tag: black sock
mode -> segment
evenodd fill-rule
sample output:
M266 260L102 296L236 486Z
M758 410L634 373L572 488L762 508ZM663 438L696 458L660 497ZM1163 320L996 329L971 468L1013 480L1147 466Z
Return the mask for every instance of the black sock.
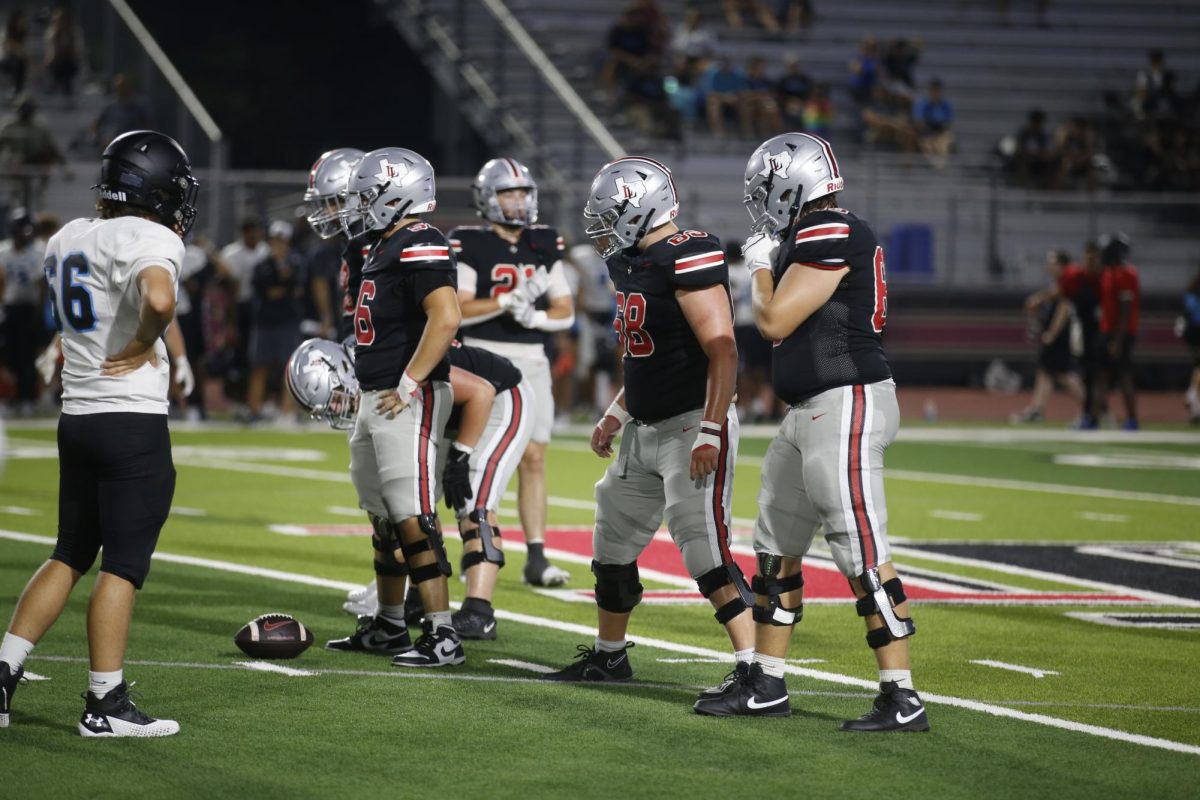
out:
M527 543L527 560L533 562L540 562L546 560L544 553L544 542Z
M463 611L469 611L487 616L495 616L491 602L482 598L470 597L466 597L461 607Z

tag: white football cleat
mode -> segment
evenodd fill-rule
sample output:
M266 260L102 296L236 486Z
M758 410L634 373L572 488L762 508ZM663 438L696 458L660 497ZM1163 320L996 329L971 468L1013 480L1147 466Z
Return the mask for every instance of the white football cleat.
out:
M342 607L345 612L355 616L374 615L377 609L377 584L373 579L371 582L348 593L347 598Z
M129 687L124 681L100 699L89 691L84 695L86 706L78 725L79 733L85 738L108 737L137 737L142 738L171 736L177 734L180 729L178 722L171 720L159 720L150 717L137 708L130 697Z

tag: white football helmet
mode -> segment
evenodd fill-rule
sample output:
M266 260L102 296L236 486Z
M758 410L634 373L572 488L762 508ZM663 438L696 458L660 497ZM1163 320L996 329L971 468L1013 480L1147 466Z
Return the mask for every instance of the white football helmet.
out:
M308 210L307 220L314 233L323 239L329 239L342 231L339 217L341 192L345 187L348 176L355 163L364 155L363 151L353 148L338 148L323 153L310 170L307 187L303 198Z
M344 345L324 339L314 338L305 341L292 353L285 370L286 385L302 408L307 409L312 419L321 419L337 430L347 430L353 426L356 413L359 386L354 369L353 352Z
M751 228L755 233L776 233L788 228L803 203L843 190L844 182L830 144L819 137L804 133L784 133L767 140L754 151L746 165L744 202L752 219Z
M350 172L343 193L343 207L340 214L343 230L350 239L372 231L384 231L401 218L431 212L436 208L434 168L424 157L409 149L388 147L367 152Z
M487 161L478 173L472 186L474 205L482 218L500 224L521 227L534 224L538 216L538 203L537 186L528 168L512 158L498 158ZM528 189L525 207L518 216L508 216L501 207L498 193L514 189Z
M606 259L620 251L634 245L648 232L673 220L678 212L678 198L670 170L659 162L643 157L624 157L606 164L594 177L584 211L584 217L590 224L585 231L600 257Z

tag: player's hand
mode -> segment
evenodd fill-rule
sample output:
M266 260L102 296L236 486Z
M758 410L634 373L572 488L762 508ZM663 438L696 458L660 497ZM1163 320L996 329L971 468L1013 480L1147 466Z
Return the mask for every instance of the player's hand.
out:
M591 448L596 455L603 458L611 457L613 453L612 442L623 426L621 420L610 414L606 414L597 424L593 431L591 439Z
M180 386L181 393L185 397L190 396L195 388L195 378L189 362L186 356L180 356L172 360L172 364L174 369L174 382Z
M470 479L469 460L472 449L453 441L443 473L443 488L447 507L451 509L459 509L465 507L467 503L473 496Z
M52 382L61 357L57 336L43 351L35 360L35 364L44 384L48 386Z
M775 258L780 246L779 241L769 234L761 233L750 238L742 248L742 253L745 264L751 275L761 269L773 270Z
M532 305L548 290L550 281L549 272L543 267L538 267L535 271L533 276L525 280L513 291L521 296L528 304Z
M525 304L517 311L513 313L514 320L523 327L529 329L535 328L538 324L539 315L545 317L545 312L539 312L532 304Z
M377 403L376 410L381 414L385 415L388 419L392 419L410 405L420 389L420 384L416 381L405 370L399 386L395 391L383 394Z
M690 479L700 481L717 470L721 453L721 438L722 424L704 420L700 424L700 429L691 452L690 471Z
M134 338L121 350L117 353L109 356L101 365L101 374L110 377L117 377L132 373L147 363L154 367L159 366L153 342L147 344Z

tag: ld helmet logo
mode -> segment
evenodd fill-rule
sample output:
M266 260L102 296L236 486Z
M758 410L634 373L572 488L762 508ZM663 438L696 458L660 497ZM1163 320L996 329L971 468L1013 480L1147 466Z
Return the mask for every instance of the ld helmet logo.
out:
M610 198L619 203L626 201L635 208L641 208L641 199L646 195L647 191L644 181L638 180L628 184L620 175L616 179L616 193Z
M404 176L408 170L408 166L403 163L392 163L386 158L380 158L379 163L380 170L375 176L381 184L394 181Z
M776 154L768 154L764 159L764 168L757 173L764 177L773 174L783 177L787 177L787 172L792 160L791 155L786 149Z

